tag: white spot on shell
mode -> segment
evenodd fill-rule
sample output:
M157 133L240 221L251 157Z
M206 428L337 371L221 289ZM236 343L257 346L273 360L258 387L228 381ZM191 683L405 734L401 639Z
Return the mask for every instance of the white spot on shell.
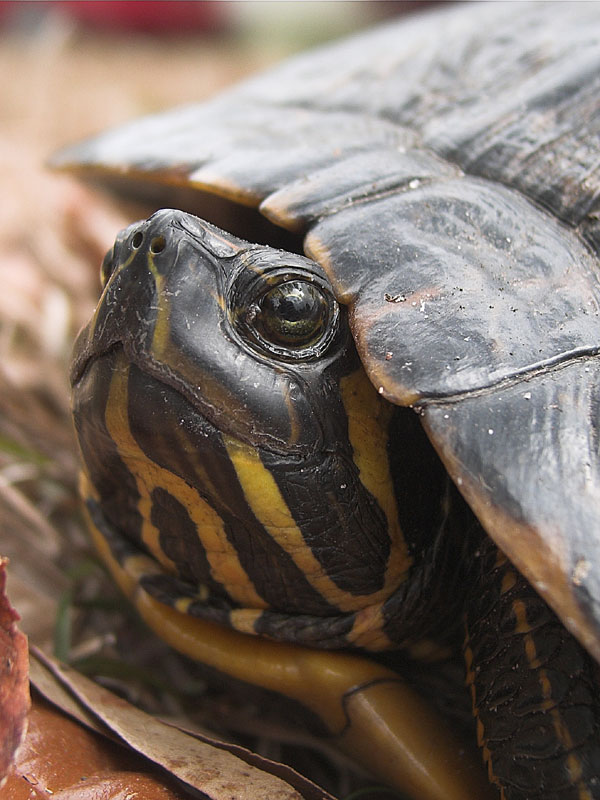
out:
M588 574L590 569L591 563L585 558L583 557L578 559L573 570L572 577L572 582L577 586L581 586Z

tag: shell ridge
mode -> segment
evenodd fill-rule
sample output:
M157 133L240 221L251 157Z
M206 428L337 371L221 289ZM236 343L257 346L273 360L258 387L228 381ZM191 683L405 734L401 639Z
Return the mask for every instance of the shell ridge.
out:
M525 382L538 375L554 372L571 365L576 362L597 358L600 354L600 346L595 348L580 348L560 354L552 358L528 366L509 376L502 377L494 381L461 391L449 392L429 393L421 397L412 404L418 409L424 407L429 403L437 404L458 402L466 397L475 397L487 394L502 388L516 385ZM381 394L386 397L385 389Z

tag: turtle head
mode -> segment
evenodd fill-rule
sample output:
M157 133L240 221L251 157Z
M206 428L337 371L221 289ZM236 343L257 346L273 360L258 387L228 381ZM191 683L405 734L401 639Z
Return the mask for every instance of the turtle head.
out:
M110 525L153 556L164 570L184 582L190 594L207 596L239 608L332 616L373 606L390 595L406 575L408 559L398 525L395 495L385 454L391 409L372 387L360 366L346 319L320 266L305 257L243 242L184 212L162 211L122 232L102 265L103 292L93 318L77 339L72 372L74 417L93 502Z

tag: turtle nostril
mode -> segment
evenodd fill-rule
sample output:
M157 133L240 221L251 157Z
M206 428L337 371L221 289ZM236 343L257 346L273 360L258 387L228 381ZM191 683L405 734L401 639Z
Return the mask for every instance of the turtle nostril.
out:
M165 249L166 245L166 241L164 236L158 236L153 238L150 244L150 251L155 254L157 254L161 252Z
M134 249L138 249L141 245L143 241L143 234L141 231L137 231L134 235L131 241L131 245Z

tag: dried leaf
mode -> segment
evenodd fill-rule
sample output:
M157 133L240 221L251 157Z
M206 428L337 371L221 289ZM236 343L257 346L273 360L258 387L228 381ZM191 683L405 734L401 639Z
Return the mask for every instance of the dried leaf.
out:
M0 786L8 771L14 755L25 733L27 712L29 705L27 638L17 629L18 614L11 606L5 591L6 581L6 559L0 559Z
M45 694L62 705L59 695L66 692L69 701L64 704L70 712L101 730L105 725L110 733L187 785L202 792L212 800L334 800L330 795L286 766L275 763L235 746L182 730L152 717L71 669L62 666L37 652L37 660L42 662L40 673L36 665L35 676L43 675L39 688ZM56 680L58 687L49 687Z
M83 727L34 692L32 708L28 718L28 733L17 754L15 765L2 792L3 800L72 800L120 800L137 797L147 800L189 800L190 794L138 755Z

